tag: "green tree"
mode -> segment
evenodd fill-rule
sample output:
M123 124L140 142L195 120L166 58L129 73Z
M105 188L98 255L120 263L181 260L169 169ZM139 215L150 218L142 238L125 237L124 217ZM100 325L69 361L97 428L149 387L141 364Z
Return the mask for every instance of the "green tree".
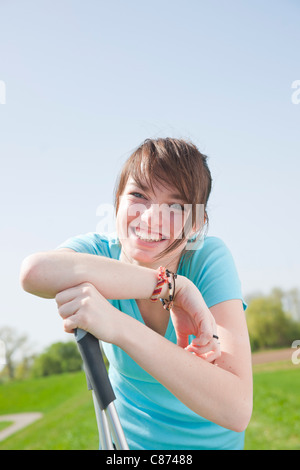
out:
M43 353L36 358L32 370L33 377L38 377L69 372L74 372L82 369L82 360L76 344L73 342L59 342L53 344Z
M5 346L5 361L6 365L1 373L1 377L6 377L10 380L14 380L16 371L17 364L21 361L29 361L32 356L32 347L26 334L21 334L14 328L6 326L0 327L0 339Z
M272 293L268 296L255 298L250 301L246 314L252 350L267 349L281 347L290 347L291 343L300 336L300 327L299 323L293 320L284 310L282 302L282 292L278 289L273 289Z

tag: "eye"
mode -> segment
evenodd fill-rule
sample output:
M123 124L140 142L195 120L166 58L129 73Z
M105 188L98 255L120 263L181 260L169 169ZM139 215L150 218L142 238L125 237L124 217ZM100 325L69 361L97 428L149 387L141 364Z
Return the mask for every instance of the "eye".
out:
M170 204L169 207L171 209L178 211L184 211L184 205L182 204L176 203L172 203L174 204Z
M138 198L142 198L146 199L145 198L141 193L137 192L131 192L130 195L131 195Z

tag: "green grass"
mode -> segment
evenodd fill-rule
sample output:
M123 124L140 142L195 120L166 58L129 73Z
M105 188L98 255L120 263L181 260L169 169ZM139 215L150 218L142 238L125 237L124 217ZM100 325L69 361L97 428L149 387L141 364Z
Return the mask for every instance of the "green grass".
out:
M98 434L94 409L91 393L87 391L85 376L82 372L20 382L14 382L0 385L0 415L12 413L37 411L42 413L44 417L0 443L0 450L9 449L20 449L45 450L72 449L85 450L98 448ZM246 450L254 450L272 449L277 450L300 449L300 366L296 366L289 362L254 366L254 408L252 418L246 433Z
M12 424L14 423L10 421L0 421L0 431L8 427Z
M9 449L36 450L83 449L98 449L98 433L91 393L87 389L85 375L80 373L58 375L44 378L21 382L14 382L0 386L0 414L37 411L43 413L43 418L37 421L0 443L0 450Z
M257 366L254 369L254 404L252 418L246 433L245 449L250 450L300 450L300 367L294 365L289 361L287 362L275 363Z

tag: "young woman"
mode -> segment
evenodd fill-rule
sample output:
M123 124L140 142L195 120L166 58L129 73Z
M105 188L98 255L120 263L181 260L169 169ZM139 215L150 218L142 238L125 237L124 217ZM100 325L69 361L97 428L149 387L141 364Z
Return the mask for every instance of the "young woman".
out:
M34 254L24 260L21 271L21 284L26 291L45 298L55 298L66 331L71 333L76 328L85 329L104 342L104 350L110 364L110 379L117 398L115 403L130 449L243 449L244 433L250 419L252 410L252 381L251 356L240 283L232 256L224 243L218 238L204 235L208 220L206 208L211 189L211 177L206 158L192 143L177 139L146 140L127 160L118 179L115 195L117 236L91 233L74 237L53 251Z

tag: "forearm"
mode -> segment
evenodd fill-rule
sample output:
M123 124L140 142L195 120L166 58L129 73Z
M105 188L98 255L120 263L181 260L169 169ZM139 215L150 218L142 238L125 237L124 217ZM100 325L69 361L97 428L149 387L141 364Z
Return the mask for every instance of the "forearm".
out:
M251 415L251 408L249 392L239 377L184 350L153 331L129 316L123 315L118 328L119 334L117 344L144 369L164 386L182 402L193 411L203 417L222 426L239 432L243 430L247 425Z
M21 284L26 291L38 296L48 298L54 298L57 293L69 288L80 284L84 282L88 282L94 285L99 292L107 299L125 299L129 298L140 299L149 299L156 285L157 280L156 273L153 269L143 267L120 262L120 261L99 256L81 253L53 251L53 252L38 253L30 256L24 260L21 269ZM165 285L162 292L163 297L167 295L167 286Z

